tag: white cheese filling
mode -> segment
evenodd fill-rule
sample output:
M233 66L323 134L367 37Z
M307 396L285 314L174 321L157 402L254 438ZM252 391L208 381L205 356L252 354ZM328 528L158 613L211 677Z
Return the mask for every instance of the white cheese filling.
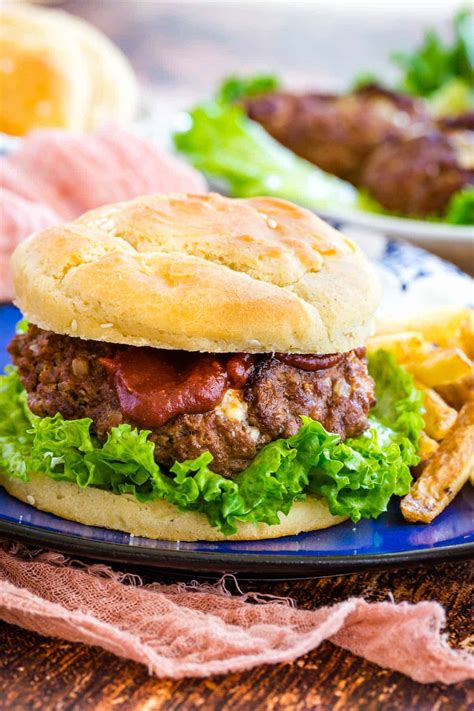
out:
M225 394L223 399L219 405L215 409L217 414L229 420L243 423L247 422L248 410L248 406L243 397L242 391L235 389L228 389ZM260 435L259 430L255 427L249 427L250 435L254 441L258 440Z

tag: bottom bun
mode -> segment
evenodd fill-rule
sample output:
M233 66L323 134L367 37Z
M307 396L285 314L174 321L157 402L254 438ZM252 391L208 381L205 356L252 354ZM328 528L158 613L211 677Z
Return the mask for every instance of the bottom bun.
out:
M93 487L83 489L74 483L54 480L42 474L30 473L28 481L0 476L0 483L11 495L39 509L82 524L118 530L142 537L174 541L258 540L276 538L329 527L342 522L348 517L332 516L323 499L308 497L306 501L294 503L288 515L280 514L280 523L276 525L237 523L237 534L226 536L210 525L205 515L198 512L180 512L177 507L162 500L140 503L132 495L124 494L119 495Z

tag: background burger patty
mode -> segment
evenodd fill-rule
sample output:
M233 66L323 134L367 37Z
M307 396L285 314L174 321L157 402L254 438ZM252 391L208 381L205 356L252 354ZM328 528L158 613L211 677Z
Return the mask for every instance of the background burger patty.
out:
M301 425L300 415L307 415L319 421L330 431L339 433L343 437L356 436L366 429L368 411L373 402L373 382L368 374L365 359L352 350L332 367L312 373L283 363L270 355L261 355L245 385L239 416L235 417L222 406L203 414L178 415L159 428L152 430L150 437L155 444L155 460L169 467L173 462L195 457L207 449L214 455L213 470L229 476L241 471L269 441L296 433ZM39 416L53 416L59 412L67 419L90 417L99 440L104 440L109 429L126 421L121 412L115 389L98 357L112 357L119 346L63 336L31 326L26 334L17 335L8 347L28 395L28 403L32 411Z
M463 167L454 140L449 134L434 131L425 135L407 139L388 141L375 149L366 163L361 182L381 205L391 211L421 217L444 214L452 196L460 190L474 185L474 169Z
M365 162L373 149L388 139L401 138L421 130L431 123L428 114L421 101L377 86L367 86L351 93L339 95L315 93L296 95L285 92L277 92L247 99L244 106L250 118L260 123L275 139L301 156L326 171L358 185Z

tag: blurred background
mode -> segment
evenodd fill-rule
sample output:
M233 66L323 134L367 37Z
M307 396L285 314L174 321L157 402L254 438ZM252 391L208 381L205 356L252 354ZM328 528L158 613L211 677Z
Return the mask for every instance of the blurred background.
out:
M389 77L394 70L388 59L390 49L409 50L418 45L428 25L435 25L441 34L449 35L453 13L461 6L470 5L453 0L381 2L376 0L365 2L345 0L313 0L309 2L260 0L249 2L200 2L161 2L157 0L68 0L54 5L86 18L110 36L126 53L142 81L154 84L164 90L206 94L214 90L218 79L232 71L243 73L262 71L275 72L291 85L297 87L332 87L344 89L358 70L369 70Z
M22 147L24 155L12 154L6 164L10 175L3 186L17 195L7 195L11 229L4 240L8 250L28 233L53 220L52 213L38 215L39 223L31 224L31 205L18 205L18 196L51 207L64 218L76 216L80 211L140 194L177 189L167 153L178 153L229 195L273 194L312 207L339 226L349 224L343 209L350 207L352 224L373 242L371 232L410 241L474 272L474 247L470 238L474 221L474 29L474 3L463 0L400 0L396 3L348 0L239 1L83 0L53 0L29 3L67 12L44 11L15 1L0 2L7 10L1 39L0 88L3 139L8 152ZM246 95L230 96L219 120L207 109L222 79L236 74L245 78L271 73L289 93L304 96L291 115L291 98L246 109L239 128L229 107ZM110 124L125 126L132 134L114 136L117 166L113 167L100 150L93 149L95 160L104 159L100 169L85 179L74 159L95 139L92 135ZM155 177L132 154L139 136L157 145ZM74 150L66 150L71 185L62 186L52 150L77 140ZM293 160L291 173L280 145L269 145L269 136L330 175L322 176ZM82 132L80 138L65 134L31 138L31 129L53 127ZM24 191L25 174L19 181L18 169L43 181L39 189ZM357 95L361 76L366 83L380 83L373 96ZM124 176L134 177L123 193L118 193L117 181ZM69 207L50 199L53 190L62 198L69 193ZM121 164L124 143L130 155L127 166ZM198 120L190 108L206 105ZM457 116L455 123L443 123L444 117ZM104 33L126 56L122 55L96 28ZM266 130L255 137L257 122ZM8 137L27 136L24 144ZM325 97L328 92L341 92L341 97ZM317 92L324 95L312 105Z

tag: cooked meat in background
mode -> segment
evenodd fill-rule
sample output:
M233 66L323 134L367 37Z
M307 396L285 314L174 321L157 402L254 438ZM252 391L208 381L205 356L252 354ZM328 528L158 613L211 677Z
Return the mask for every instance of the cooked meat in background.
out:
M195 457L207 449L213 456L212 469L230 477L244 468L268 441L295 434L301 425L300 415L307 415L319 421L330 431L339 433L343 438L360 435L368 427L367 416L373 401L373 382L368 374L365 358L361 352L351 351L343 356L334 366L314 372L299 369L266 354L259 357L243 390L228 390L220 405L208 413L178 415L159 428L152 430L150 438L155 444L155 460L169 467L173 462ZM119 346L60 335L30 326L27 333L15 336L9 349L28 394L28 403L32 411L39 416L54 416L58 411L67 419L91 417L96 435L103 441L111 428L124 422L115 388L98 358L113 356Z
M474 171L474 111L469 111L455 116L445 117L438 122L440 128L449 139L456 153L457 160L461 168L471 171L471 178L466 181L468 185L472 185L472 174Z
M372 154L368 160L362 176L362 184L383 207L393 212L421 217L444 214L452 196L461 189L474 185L474 164L469 165L469 158L463 146L463 138L456 130L456 136L434 131L426 135L404 140L393 140L379 146Z
M343 95L309 93L301 95L279 92L248 99L244 105L250 118L258 122L278 141L309 161L326 171L358 185L366 159L375 147L389 139L417 135L431 125L431 120L423 103L416 99L375 86L366 86L355 92Z

